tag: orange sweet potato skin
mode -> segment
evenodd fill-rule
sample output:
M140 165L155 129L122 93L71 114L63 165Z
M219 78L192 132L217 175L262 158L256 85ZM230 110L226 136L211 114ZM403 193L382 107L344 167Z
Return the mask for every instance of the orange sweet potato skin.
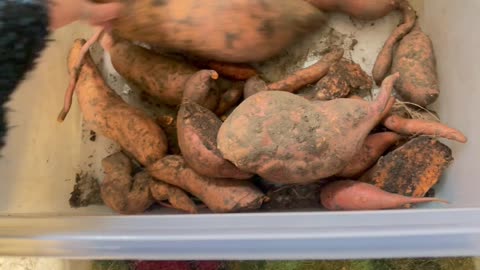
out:
M277 54L307 33L321 26L326 20L325 14L311 5L302 1L282 0L207 0L203 1L191 0L164 0L160 1L142 0L126 1L127 7L123 15L112 23L114 32L125 39L141 41L150 44L218 61L237 63L255 62L265 60Z
M423 136L414 139L380 159L377 164L361 177L360 181L372 184L386 191L407 196L419 197L423 197L431 187L435 185L438 181L443 172L453 160L451 149L433 138Z
M80 107L85 123L93 130L115 141L126 151L133 155L138 161L144 165L148 165L164 157L167 151L167 142L166 137L162 129L151 119L141 111L130 106L126 103L107 86L93 62L89 54L87 54L82 67L77 84L77 95ZM72 72L72 68L85 41L83 40L76 40L70 53L68 63L70 72Z
M436 101L440 92L438 82L436 67L436 63L433 46L430 38L417 27L401 40L393 58L392 72L399 72L401 76L396 84L396 91L402 100L415 103L421 106L425 107Z
M160 55L126 41L117 41L109 51L111 58L112 65L119 74L127 80L157 99L163 103L169 105L179 105L182 99L184 86L189 77L199 70L186 63L167 56Z
M179 156L167 156L149 167L148 170L152 176L160 180L175 186L179 187L184 190L195 196L205 203L210 210L218 213L233 212L251 210L259 208L266 199L267 199L261 191L252 184L246 181L237 181L230 179L217 179L201 176L187 166L183 158Z

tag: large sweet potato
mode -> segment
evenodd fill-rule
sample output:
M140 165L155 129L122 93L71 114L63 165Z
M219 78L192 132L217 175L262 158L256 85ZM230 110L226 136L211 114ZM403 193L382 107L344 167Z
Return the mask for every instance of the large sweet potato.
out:
M402 100L415 103L421 106L425 107L436 101L440 92L438 82L436 66L436 61L432 42L428 36L417 26L407 35L401 40L394 55L392 67L392 72L399 72L401 75L395 86L396 91Z
M127 6L123 15L113 22L113 31L121 37L131 40L135 40L161 47L187 53L214 60L228 62L252 62L265 60L277 54L307 33L321 26L326 20L325 14L307 3L297 0L206 0L202 1L192 0L144 0L130 1L124 0ZM100 2L110 2L113 0L101 0Z
M151 119L143 112L130 106L126 103L108 87L93 62L93 61L88 53L84 59L84 63L79 72L78 82L76 87L78 100L84 121L92 130L109 138L118 143L123 149L131 154L142 164L146 166L162 158L166 155L167 147L167 142L166 137L162 129ZM76 40L71 50L68 60L69 72L75 72L73 69L79 57L84 40Z
M376 101L371 103L362 100L346 99L338 99L324 102L320 101L312 102L293 94L279 91L265 91L254 95L247 99L234 110L221 127L218 136L218 147L225 158L231 161L239 168L245 171L258 174L264 179L279 183L307 183L331 176L341 171L361 148L367 135L380 121L391 94L393 84L398 77L398 73L386 79L381 93Z

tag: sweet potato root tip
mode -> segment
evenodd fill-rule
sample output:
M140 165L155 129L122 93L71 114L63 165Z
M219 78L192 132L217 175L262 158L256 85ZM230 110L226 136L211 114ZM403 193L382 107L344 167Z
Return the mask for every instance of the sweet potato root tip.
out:
M403 23L394 30L385 43L383 47L378 55L373 68L372 75L377 85L381 85L381 83L389 71L392 65L393 57L393 51L396 44L411 31L415 24L417 19L416 11L414 10L406 0L398 0L398 8L403 14Z
M70 79L68 87L65 93L64 102L64 106L60 112L57 118L57 122L63 122L68 114L70 110L72 104L73 96L76 86L85 55L89 52L90 47L100 38L104 31L102 27L101 29L98 29L90 39L84 43L75 64L73 68L70 72Z
M443 200L435 198L419 198L409 197L387 192L370 184L348 180L331 182L322 188L320 197L323 206L329 210L339 211L344 210L348 211L363 210L371 210L394 209L401 208L409 204L429 203L430 202L449 203Z
M395 144L401 140L402 136L399 135L393 132L384 132L370 135L366 139L362 148L354 157L346 167L337 176L344 178L356 178L360 176L367 170L376 163L379 158L383 155L385 151Z
M102 165L105 172L105 176L100 186L101 196L106 205L116 212L123 214L137 214L142 213L153 204L153 199L150 193L149 183L154 180L145 172L141 172L137 174L132 178L131 176L132 168L131 162L125 154L120 152L109 156L102 160Z
M331 66L337 62L343 57L344 51L343 49L334 49L323 57L316 63L306 68L297 71L289 75L283 79L279 81L272 83L267 86L268 90L273 91L285 91L289 92L294 93L307 85L312 84L316 82L326 75Z
M409 119L403 118L397 115L391 115L383 120L383 125L390 130L401 134L408 135L424 135L438 137L456 141L462 143L466 143L468 140L466 136L460 131L450 127L438 122L419 119Z
M372 184L388 192L396 193L401 195L417 197L422 197L438 182L444 171L453 160L451 149L437 140L433 138L423 136L415 138L381 158L374 167L373 167L360 178L360 181Z
M217 71L221 75L225 77L230 79L243 81L247 80L252 77L257 75L257 71L251 66L247 64L242 64L228 63L213 61L208 61L205 65L209 68Z
M258 209L266 199L265 195L257 188L252 184L246 181L237 181L230 179L217 179L201 176L187 166L183 158L179 156L167 156L149 167L148 170L152 176L160 180L183 189L196 197L206 204L209 209L214 212L234 212Z

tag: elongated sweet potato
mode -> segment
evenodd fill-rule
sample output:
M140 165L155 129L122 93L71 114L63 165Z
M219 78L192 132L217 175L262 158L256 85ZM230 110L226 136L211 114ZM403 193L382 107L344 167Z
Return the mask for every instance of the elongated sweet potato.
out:
M415 103L421 106L425 107L436 101L440 92L438 82L436 66L436 61L432 42L428 36L417 25L412 31L401 40L394 54L392 68L392 72L399 72L401 75L395 86L395 89L401 100Z
M356 210L371 210L392 209L401 208L409 204L436 202L448 203L447 202L436 198L421 198L409 197L387 192L370 184L348 180L331 182L322 188L321 195L321 201L323 206L329 210L347 210L351 211Z
M186 81L184 86L182 102L194 102L212 110L216 109L218 105L218 101L220 98L220 93L218 89L214 87L214 81L218 79L219 77L218 73L213 70L200 70L194 74Z
M157 99L161 102L168 105L179 105L182 100L184 87L187 80L199 70L197 68L187 63L168 56L158 54L124 40L115 40L109 50L107 46L102 46L109 51L112 64L116 71L124 78ZM103 39L108 38L106 35Z
M376 165L363 175L360 179L360 181L372 184L386 191L407 196L420 197L425 196L426 192L434 186L439 180L443 172L453 160L451 149L433 138L423 136L413 139L399 148L381 158Z
M399 74L395 74L385 80L382 90L376 101L372 102L350 99L338 99L324 102L320 101L312 102L293 94L279 91L267 91L256 94L247 99L237 107L222 125L218 134L218 147L225 158L231 161L240 169L249 172L256 173L266 180L278 183L307 183L335 175L341 171L361 148L365 139L370 132L380 121L391 94L393 85Z
M426 135L438 137L456 141L462 143L466 143L468 139L462 132L453 128L447 126L439 122L419 119L409 119L401 117L397 115L390 115L382 121L384 126L393 131L401 134L410 135Z
M146 114L139 110L130 106L126 103L107 86L93 62L93 61L88 53L84 59L84 63L79 73L78 82L76 87L78 100L84 121L89 127L97 133L109 138L117 143L126 151L131 154L142 164L146 166L162 158L166 155L167 147L167 143L165 135L162 129L151 119ZM76 40L71 50L68 60L69 71L72 72L75 64L80 54L82 46L85 42L84 40Z
M399 142L402 137L394 132L383 132L370 135L367 137L363 146L359 152L355 154L355 155L349 163L337 176L345 178L356 178L360 176L367 170L376 163L379 158L383 155L386 150L396 143Z
M329 70L327 75L318 81L316 85L316 99L323 100L331 100L337 98L343 98L348 96L352 91L361 90L369 90L373 87L372 79L362 69L359 65L350 60L343 58L332 66Z
M208 83L211 77L207 76L213 72L205 71L200 71L204 74L201 76L193 76L187 83L186 87L196 90L185 90L184 101L180 107L177 118L177 133L179 145L183 156L188 165L199 174L210 177L219 178L225 178L248 179L254 175L240 171L230 162L224 159L217 147L217 134L222 122L213 112L197 104L195 101L203 98L210 89Z
M331 66L340 60L344 53L344 49L335 49L325 55L316 63L306 68L297 71L287 76L283 79L279 81L267 84L257 76L250 78L245 85L244 98L250 97L252 95L261 91L284 91L293 93L308 85L316 82L327 74Z
M162 203L162 201L168 200L173 208L189 213L193 214L197 213L197 209L195 204L185 192L179 188L162 182L157 180L152 180L149 184L150 191L153 197L158 203Z
M123 15L113 22L113 31L124 39L141 41L153 45L198 56L207 59L225 62L240 63L263 61L277 54L307 33L321 26L326 20L325 14L307 3L295 0L208 0L199 2L195 0L166 0L158 1L144 0L130 1L124 0L127 6ZM111 2L111 0L103 0L98 2Z
M383 46L377 57L372 71L372 75L377 85L380 85L382 81L386 76L391 68L392 64L394 49L398 42L408 34L412 29L415 25L416 21L416 14L415 10L411 7L407 0L394 0L396 1L385 0L390 2L394 2L398 9L402 11L403 15L403 21L392 33L386 41Z
M182 157L178 156L168 156L147 168L152 176L160 180L175 186L179 187L200 199L212 212L234 212L258 209L267 198L264 195L264 194L248 181L237 181L230 179L217 179L201 176L187 166Z
M119 152L109 156L102 160L102 165L105 172L105 176L100 186L101 196L106 205L115 211L124 214L135 214L142 213L153 204L153 199L150 193L149 187L149 183L153 179L145 172L136 173L135 177L131 177L132 169L132 163L126 155L120 152Z

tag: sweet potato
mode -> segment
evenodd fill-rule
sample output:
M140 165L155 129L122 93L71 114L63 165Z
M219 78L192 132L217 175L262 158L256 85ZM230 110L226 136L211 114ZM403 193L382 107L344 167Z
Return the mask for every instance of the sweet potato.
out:
M409 119L401 117L397 115L390 115L382 121L384 126L390 130L401 134L410 135L426 135L438 137L456 141L462 143L466 143L468 139L466 137L462 132L453 128L447 126L439 122L419 119Z
M237 82L232 85L230 89L223 93L220 99L217 109L216 108L215 113L218 117L223 115L235 106L240 102L243 96L244 86L245 88L245 83L241 82Z
M123 15L112 23L113 31L121 37L130 40L134 40L212 60L235 63L244 63L262 61L276 55L292 44L307 33L321 26L328 19L323 12L302 1L294 0L208 0L199 2L194 0L166 0L158 1L144 0L130 1L124 0L127 6ZM110 2L114 0L103 0L99 2Z
M257 76L250 78L245 85L244 98L250 97L252 95L261 91L284 91L293 93L308 85L316 82L327 74L331 66L340 60L344 53L344 49L335 49L325 55L316 63L306 68L297 71L287 76L283 79L279 81L268 84L264 82Z
M162 181L181 188L200 199L212 212L234 212L258 209L267 198L264 195L261 191L248 181L237 181L230 179L217 179L201 176L187 166L183 158L179 156L168 156L147 168L152 176Z
M320 101L312 102L293 94L279 91L267 91L258 93L245 100L234 110L221 127L218 136L218 147L223 156L242 170L258 174L266 180L277 183L307 183L335 175L341 171L361 148L367 135L380 121L392 91L393 84L398 77L398 73L386 79L382 90L376 101L372 102L350 99L338 99L324 102Z
M177 128L176 120L177 118L177 112L173 113L165 113L157 116L156 119L156 123L162 128L166 135L167 139L168 149L168 153L176 155L181 153L178 143Z
M421 198L409 197L387 192L370 184L348 180L343 180L330 183L323 187L320 194L322 204L326 209L335 211L344 210L350 211L359 210L376 210L401 208L406 205L411 204L438 202L446 203L448 202L435 198Z
M417 25L413 30L400 41L393 58L392 72L399 72L401 75L395 86L395 89L401 100L415 103L421 106L425 107L436 101L440 92L438 82L436 66L436 61L432 42L428 36Z
M382 81L388 73L392 65L393 52L395 47L399 41L403 38L411 31L414 26L416 22L416 14L415 10L411 7L407 0L394 0L395 3L398 9L402 11L403 15L403 21L392 33L386 41L383 46L377 57L372 71L372 75L377 85L380 85ZM391 0L385 0L391 2Z
M178 113L177 122L178 141L183 156L187 164L198 173L205 176L217 178L224 178L247 179L252 177L252 174L243 172L237 168L230 162L223 157L217 147L217 134L222 122L214 113L199 105L194 102L186 101L181 106ZM194 85L201 85L203 84L193 81ZM197 95L201 95L199 92Z
M193 214L197 213L197 209L195 204L185 192L177 187L167 184L157 180L154 180L150 182L149 186L152 196L158 203L162 203L163 201L168 200L173 208L189 213Z
M252 77L257 75L256 69L250 65L245 63L230 63L214 61L207 61L204 63L198 63L198 67L205 69L205 68L214 70L222 76L229 79L243 81L247 80Z
M215 110L218 105L218 101L220 98L220 93L218 89L214 87L214 81L218 79L219 77L218 73L213 70L200 70L191 76L185 83L183 93L182 102L194 102L212 110Z
M118 143L124 150L132 155L142 164L146 166L164 157L167 151L167 143L165 135L162 129L151 119L143 112L130 106L126 103L108 87L93 62L93 61L88 53L85 58L78 77L78 81L76 87L78 100L85 124L96 132ZM80 56L82 46L86 42L83 40L76 40L71 50L68 60L69 71L74 72L75 65Z
M175 106L180 104L182 100L184 87L187 80L199 70L197 68L187 63L165 55L158 54L124 40L115 40L110 49L104 48L107 49L110 55L112 65L119 74L129 82L143 90L151 96L157 99L164 104ZM103 39L109 38L106 35Z
M423 197L429 189L437 183L443 172L453 160L451 149L434 138L423 136L411 140L402 146L390 153L380 159L377 164L361 177L360 181L372 184L386 191L407 196L419 197Z
M359 65L350 60L343 58L332 66L325 77L319 80L315 87L316 95L316 99L321 100L331 100L337 98L343 98L347 96L352 92L358 90L371 90L373 85L372 80L362 69Z
M118 152L107 157L102 160L102 164L105 174L105 176L100 186L101 196L105 204L116 212L123 214L135 214L142 213L154 203L153 199L150 193L149 186L149 182L152 181L151 177L145 172L137 173L132 179L132 164L130 160L125 154Z
M349 163L337 176L345 178L356 178L358 177L376 163L379 158L383 155L385 151L393 145L401 140L401 136L393 132L383 132L370 135L367 137L363 146L359 152L355 154L355 155Z

